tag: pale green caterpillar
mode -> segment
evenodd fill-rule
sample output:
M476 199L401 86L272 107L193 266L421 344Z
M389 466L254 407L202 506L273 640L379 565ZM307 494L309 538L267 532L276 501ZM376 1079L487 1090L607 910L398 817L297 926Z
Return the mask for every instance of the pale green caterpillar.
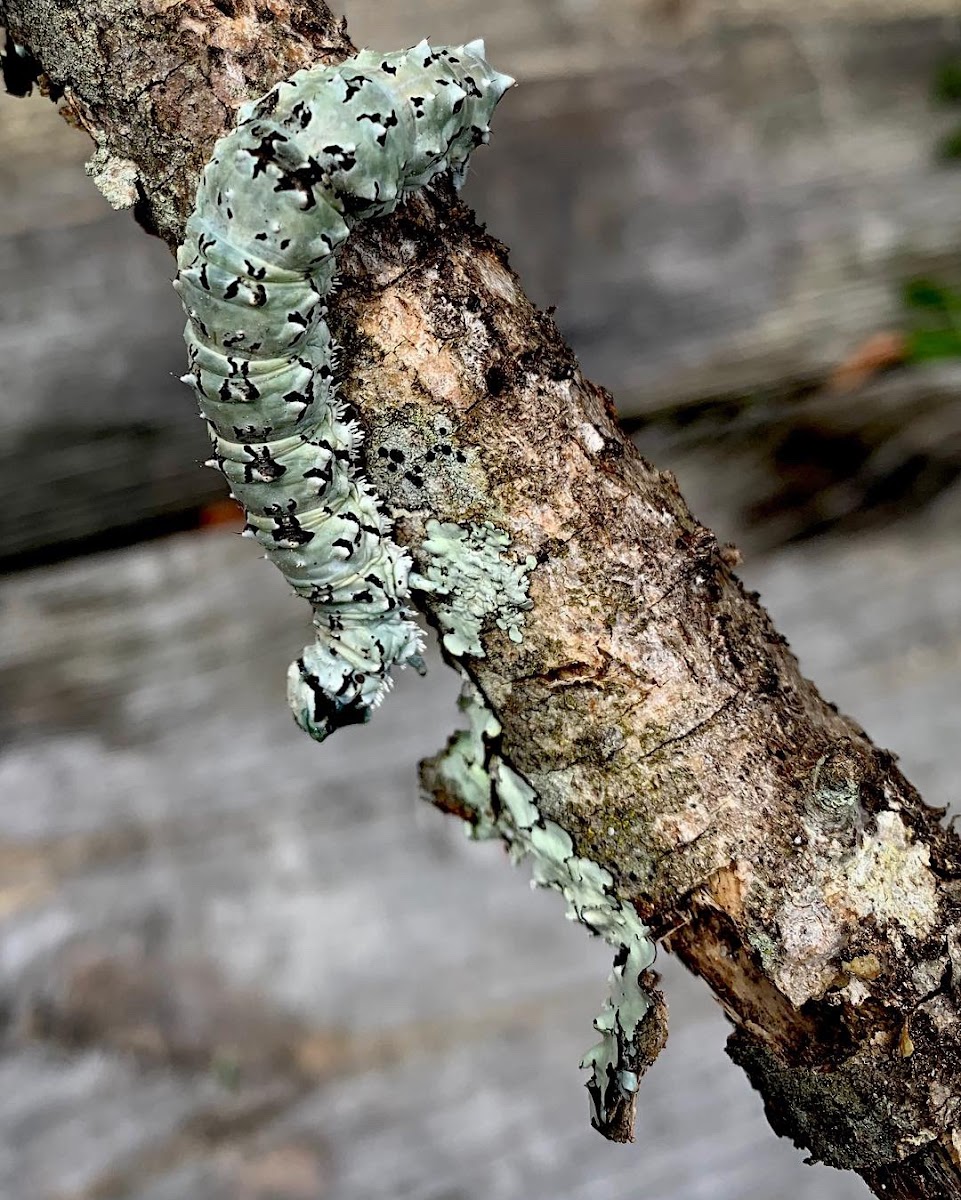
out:
M410 664L422 670L420 633L407 606L411 560L392 540L385 515L359 470L359 429L335 394L336 348L326 322L325 300L334 282L336 253L357 221L390 213L403 198L448 169L462 182L472 149L488 140L491 113L512 80L488 65L482 41L433 49L426 42L397 53L362 52L337 66L300 71L239 111L237 127L217 142L200 184L178 259L176 286L187 314L188 373L214 444L214 458L246 512L245 533L257 539L297 593L312 604L316 636L288 672L288 696L297 722L317 741L343 725L366 721L390 687L390 669Z

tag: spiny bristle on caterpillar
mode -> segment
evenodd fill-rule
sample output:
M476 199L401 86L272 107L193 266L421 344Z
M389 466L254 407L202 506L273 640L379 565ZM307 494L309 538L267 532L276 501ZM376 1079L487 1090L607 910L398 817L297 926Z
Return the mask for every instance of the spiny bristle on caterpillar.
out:
M342 356L327 327L328 301L338 290L334 257L356 222L391 212L403 198L448 169L460 181L476 144L485 142L493 109L513 80L489 66L482 41L434 49L425 41L408 50L383 54L363 51L337 66L304 70L239 109L236 128L218 142L203 175L178 258L177 290L189 319L185 333L192 372L182 380L193 387L216 447L213 459L247 513L243 536L254 538L312 607L316 638L288 672L288 696L298 724L319 741L344 724L364 722L390 688L390 670L410 664L423 671L422 638L408 608L411 562L393 541L380 502L361 474L361 428L336 396L334 377Z

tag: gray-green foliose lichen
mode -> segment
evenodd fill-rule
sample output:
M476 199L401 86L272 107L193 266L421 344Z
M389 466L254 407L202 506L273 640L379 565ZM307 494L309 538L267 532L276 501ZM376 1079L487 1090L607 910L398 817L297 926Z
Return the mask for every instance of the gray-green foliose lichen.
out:
M570 834L539 811L535 789L497 755L492 746L501 728L474 685L466 683L459 704L469 717L470 727L455 734L444 753L434 762L435 771L462 803L477 815L467 828L474 838L501 836L508 845L513 862L529 856L532 863L532 886L550 887L565 896L568 919L579 921L616 948L610 994L594 1024L601 1037L580 1064L592 1071L587 1086L591 1100L591 1124L606 1133L617 1099L630 1099L636 1091L644 1061L638 1041L639 1028L652 1003L639 978L654 962L656 945L631 904L616 897L613 876L599 864L576 853Z
M492 781L487 764L488 746L501 731L499 723L470 684L465 682L458 704L469 720L469 728L455 732L445 749L432 763L435 777L474 814L465 824L466 834L476 840L483 840L499 836L500 832L492 801Z
M410 585L435 596L437 617L442 629L442 642L451 655L485 657L480 638L485 621L490 619L516 643L522 641L523 613L532 606L528 598L529 576L537 561L530 555L518 564L502 554L510 545L509 535L489 522L457 524L430 519L426 526L426 537L420 549L427 562L423 574L411 575Z

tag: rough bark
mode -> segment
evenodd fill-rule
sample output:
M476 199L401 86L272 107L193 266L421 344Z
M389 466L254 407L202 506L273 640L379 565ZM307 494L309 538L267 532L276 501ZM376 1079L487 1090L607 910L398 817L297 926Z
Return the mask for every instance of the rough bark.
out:
M736 1026L729 1050L764 1097L771 1124L822 1161L859 1172L880 1197L961 1197L959 958L961 843L854 721L842 716L800 674L788 647L730 570L736 558L690 515L672 479L644 462L618 427L609 396L583 378L550 318L525 299L502 246L484 232L445 184L421 194L393 217L358 230L345 254L336 322L345 351L344 390L366 425L371 473L391 510L404 513L397 535L416 549L427 521L489 520L511 534L512 551L537 558L523 640L517 644L495 627L482 638L487 657L467 659L467 669L501 723L499 754L538 790L542 812L571 833L578 853L602 864L666 944L712 987ZM241 0L5 0L0 13L12 41L29 52L8 60L8 78L15 89L34 71L68 118L87 129L98 146L91 173L114 204L131 206L143 227L176 246L203 161L242 100L303 65L340 58L352 50L344 29L322 4ZM450 451L435 455L413 503L410 480L376 453L383 446L420 455L438 435Z

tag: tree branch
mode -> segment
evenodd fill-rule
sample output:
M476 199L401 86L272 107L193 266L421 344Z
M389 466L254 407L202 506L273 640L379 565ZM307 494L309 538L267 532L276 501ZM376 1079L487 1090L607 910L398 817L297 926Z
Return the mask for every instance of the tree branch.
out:
M509 266L506 249L480 229L446 184L420 194L392 217L357 230L344 256L335 324L345 352L344 391L366 426L370 472L390 511L404 513L397 536L420 555L428 522L489 522L511 535L511 553L536 559L522 640L495 626L481 636L486 657L468 657L466 669L497 719L499 758L533 786L542 813L569 833L578 852L612 873L617 891L718 995L735 1026L729 1050L764 1097L771 1124L826 1163L859 1172L880 1197L961 1197L959 950L960 843L856 723L838 713L800 674L786 644L731 572L732 558L690 515L672 478L643 461L619 428L607 393L585 380L550 318L529 304ZM0 0L0 20L25 52L9 65L16 87L39 65L41 85L98 145L91 171L113 203L131 206L144 228L177 245L202 165L240 102L302 66L341 58L353 50L342 27L321 3L185 0ZM439 801L457 809L457 796L437 787Z

